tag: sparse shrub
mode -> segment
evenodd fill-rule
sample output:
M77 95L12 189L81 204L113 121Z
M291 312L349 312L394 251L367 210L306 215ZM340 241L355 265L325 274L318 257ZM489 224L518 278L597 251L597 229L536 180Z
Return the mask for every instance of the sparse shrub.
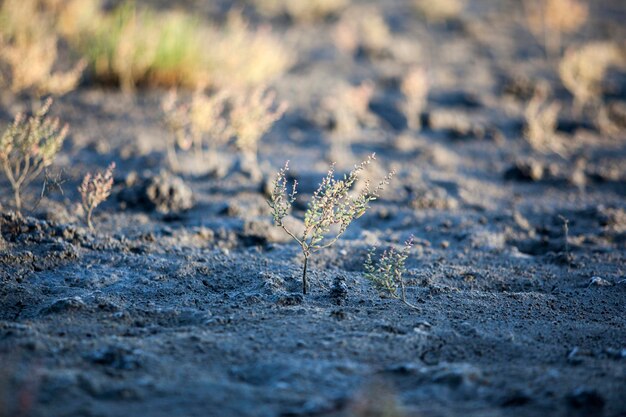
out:
M115 163L111 163L104 172L99 172L94 175L91 173L87 173L78 189L81 195L81 202L85 217L86 222L89 228L93 230L92 216L93 210L110 196L113 184L113 172L115 168Z
M200 86L252 86L261 84L284 72L291 64L291 56L280 41L266 28L251 30L240 14L232 11L221 28L211 25L192 15L178 11L156 11L146 7L137 7L133 1L125 1L111 12L83 13L76 9L69 8L68 12L83 18L82 23L73 26L65 24L70 43L87 56L97 77L103 80L119 82L126 91L132 91L137 84L146 84L172 86L179 85L196 88ZM72 21L61 14L59 21ZM83 0L88 3L98 0Z
M0 80L3 84L7 84L13 93L17 93L29 90L38 95L50 94L57 95L62 95L74 89L78 83L86 64L85 60L81 60L69 71L54 71L53 68L57 62L58 46L58 38L55 32L53 17L44 11L40 0L5 0L0 7L0 69L5 68L6 75L0 74Z
M587 104L601 104L602 88L602 82L609 67L613 66L622 68L626 66L626 60L624 52L613 42L590 42L578 48L571 48L567 50L559 65L559 72L561 80L566 88L573 94L575 101L575 110L580 113Z
M558 102L547 103L548 90L545 88L538 87L526 108L525 113L525 119L526 123L524 131L524 137L533 149L541 153L554 152L560 155L564 155L567 150L556 134L556 130L558 122L558 117L561 106Z
M562 34L572 33L579 29L586 21L588 17L588 6L580 0L523 0L528 28L535 38L544 46L547 56L551 57L560 56L562 40Z
M463 12L465 5L464 0L439 0L435 1L427 0L413 0L413 5L417 12L429 22L436 23L440 23L455 19Z
M45 168L51 165L56 155L59 151L68 132L68 124L62 125L58 118L48 118L47 114L52 104L52 99L48 99L40 109L32 116L27 118L24 114L19 114L15 117L14 121L6 130L0 139L0 164L13 189L16 211L20 211L22 206L21 191L29 184L40 175Z
M376 263L374 260L376 253L376 248L371 249L366 258L364 265L366 279L373 283L382 296L398 299L411 308L418 309L418 307L407 301L406 294L406 288L404 280L404 276L406 273L406 262L413 244L413 239L411 238L404 243L404 247L400 250L392 247L384 251Z
M323 20L340 12L349 4L349 0L252 0L252 2L261 14L268 17L275 17L284 15L297 22L311 22Z
M234 96L232 102L232 107L230 111L230 126L236 141L236 145L240 152L240 168L254 179L258 179L260 175L258 164L258 144L263 135L270 130L274 123L282 117L288 107L286 101L275 106L275 92L267 90L263 87L258 87L246 93L241 93Z
M429 87L428 82L428 78L425 70L421 67L416 67L409 71L402 80L400 88L404 96L403 110L406 117L409 128L415 130L421 129L421 113L424 109L426 105Z
M300 233L294 231L287 226L284 221L290 212L295 201L297 192L297 182L293 182L290 193L288 189L288 183L286 175L289 169L288 163L277 173L268 203L271 209L275 225L282 228L300 246L304 259L302 280L303 294L307 293L308 286L307 279L307 270L308 260L311 255L333 245L343 234L354 220L362 216L369 207L369 203L377 199L384 186L388 184L394 173L389 174L372 190L368 182L357 192L352 194L353 188L358 179L359 175L374 158L373 154L364 161L357 165L341 180L334 178L334 165L330 168L327 174L311 197L304 215L304 230Z

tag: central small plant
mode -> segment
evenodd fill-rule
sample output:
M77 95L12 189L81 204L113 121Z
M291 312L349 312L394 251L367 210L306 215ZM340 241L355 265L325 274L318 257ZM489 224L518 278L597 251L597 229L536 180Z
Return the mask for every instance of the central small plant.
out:
M364 161L354 166L351 172L347 174L341 179L336 179L333 164L327 174L311 197L304 215L304 230L300 233L294 231L287 226L284 221L291 210L297 194L297 181L294 180L289 192L287 175L289 168L288 161L282 169L278 172L274 181L270 198L268 202L271 209L275 225L282 228L288 235L298 243L301 248L304 259L302 281L303 294L307 294L308 285L307 278L307 264L311 255L333 245L344 233L352 222L364 214L369 207L369 203L377 199L394 174L390 172L373 190L367 180L359 190L353 190L360 173L375 159L374 153Z

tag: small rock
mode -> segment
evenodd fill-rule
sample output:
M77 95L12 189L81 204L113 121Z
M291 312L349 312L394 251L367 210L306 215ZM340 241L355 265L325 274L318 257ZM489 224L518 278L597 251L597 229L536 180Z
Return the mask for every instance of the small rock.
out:
M77 297L66 298L57 300L51 305L45 308L41 312L41 314L50 314L66 312L71 311L77 311L82 309L86 307L86 305L82 299L83 298Z
M190 187L179 177L170 174L166 172L162 172L157 175L147 175L140 177L135 173L129 174L127 181L127 188L122 191L118 194L118 199L131 207L141 208L150 211L155 210L161 213L166 214L176 213L193 208L193 193Z
M330 292L330 297L333 302L337 305L342 305L346 301L348 294L348 289L345 277L341 275L337 275L334 279Z
M588 286L588 288L592 286L606 287L614 285L612 283L598 276L593 276L590 280Z
M294 306L302 304L304 300L304 296L301 294L288 294L278 298L276 302L277 305L282 306Z

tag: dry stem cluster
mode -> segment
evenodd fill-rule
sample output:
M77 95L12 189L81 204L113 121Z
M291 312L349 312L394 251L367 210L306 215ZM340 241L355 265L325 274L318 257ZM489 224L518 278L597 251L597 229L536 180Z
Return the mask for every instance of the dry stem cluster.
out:
M92 216L93 210L110 196L113 184L113 172L115 168L115 163L111 163L104 172L99 172L94 175L91 173L87 173L78 189L81 195L81 200L86 222L89 228L93 230Z

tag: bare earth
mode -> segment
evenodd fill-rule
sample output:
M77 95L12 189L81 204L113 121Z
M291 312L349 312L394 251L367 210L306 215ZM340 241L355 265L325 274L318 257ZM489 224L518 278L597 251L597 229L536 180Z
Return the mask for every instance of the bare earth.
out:
M12 214L8 184L2 183L0 227L5 241L0 259L0 416L511 416L626 416L626 129L613 139L601 134L590 120L573 117L567 104L558 125L571 153L565 157L535 153L522 138L523 112L533 80L546 77L554 86L554 97L568 103L572 100L534 40L524 31L515 1L471 1L467 12L453 23L428 25L416 20L405 1L373 2L393 29L394 43L375 56L366 52L351 57L334 49L330 33L334 22L298 27L278 19L273 28L300 52L296 66L275 84L279 97L290 101L290 111L261 142L260 159L266 179L259 184L234 171L219 179L201 162L187 155L179 182L165 172L160 179L169 186L156 202L148 200L143 186L165 169L166 131L160 122L160 91L141 91L134 97L91 84L57 101L53 111L71 124L73 132L55 166L64 176L63 195L55 189L21 219ZM378 161L368 173L375 181L393 168L398 174L381 199L334 246L311 258L311 294L299 295L302 259L297 247L272 223L263 189L288 158L302 189L294 216L301 219L307 198L335 159L341 172L375 151ZM376 94L370 106L373 122L365 125L341 156L329 152L334 137L322 123L321 104L341 80L355 84L367 78L376 83ZM396 300L381 298L363 276L363 262L370 247L401 243L413 234L417 240L408 262L409 299L421 308L415 312ZM97 232L90 232L75 214L76 187L83 173L112 161L118 163L114 196L96 211ZM433 82L421 132L410 132L399 106L398 80L411 60L424 64ZM600 38L625 39L626 4L619 0L592 2L592 19L575 41ZM626 74L610 72L605 100L626 106ZM4 123L28 100L6 99L0 113ZM184 4L201 14L219 13L219 8ZM345 278L347 297L332 289L337 277ZM227 168L234 163L234 153L224 151L221 160ZM544 175L528 179L528 164ZM32 188L30 206L39 190Z

